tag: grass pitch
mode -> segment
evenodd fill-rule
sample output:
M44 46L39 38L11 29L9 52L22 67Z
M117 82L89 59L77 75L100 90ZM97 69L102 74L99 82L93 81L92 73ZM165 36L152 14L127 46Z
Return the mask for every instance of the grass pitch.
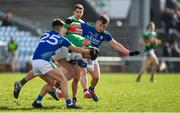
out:
M38 77L33 80L25 85L21 91L19 99L20 105L21 106L17 106L14 102L13 93L13 87L14 81L22 78L25 74L21 73L17 74L13 74L1 73L0 76L0 112L5 111L12 112L16 111L17 112L180 112L180 74L157 74L156 78L158 82L154 83L149 82L149 75L144 75L140 83L136 83L135 80L136 77L135 74L102 74L100 82L96 89L96 92L100 98L98 102L94 102L90 99L84 99L83 97L82 88L79 84L78 103L84 109L76 110L66 110L65 102L62 98L59 102L54 100L48 95L46 95L41 103L44 105L44 109L36 109L32 108L31 104L36 98L41 88L45 83Z

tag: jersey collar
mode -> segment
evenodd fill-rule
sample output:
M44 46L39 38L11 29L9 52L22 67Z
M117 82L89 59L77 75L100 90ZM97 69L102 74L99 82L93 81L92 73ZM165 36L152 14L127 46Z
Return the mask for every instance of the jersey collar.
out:
M58 35L61 34L57 32L52 30L51 32L54 34Z

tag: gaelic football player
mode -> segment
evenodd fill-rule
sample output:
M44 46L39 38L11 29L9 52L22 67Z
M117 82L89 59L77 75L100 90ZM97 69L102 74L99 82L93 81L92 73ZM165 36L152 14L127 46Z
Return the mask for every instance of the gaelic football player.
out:
M139 82L141 78L141 77L146 70L151 63L152 65L152 71L150 79L151 82L154 82L155 79L154 76L158 68L159 62L157 57L155 53L155 48L158 47L156 46L160 44L160 40L157 39L157 33L155 31L155 24L152 22L150 22L147 27L147 31L144 34L141 40L140 41L140 45L141 43L144 47L145 45L145 51L146 53L144 61L141 69L139 74L136 79L137 82Z

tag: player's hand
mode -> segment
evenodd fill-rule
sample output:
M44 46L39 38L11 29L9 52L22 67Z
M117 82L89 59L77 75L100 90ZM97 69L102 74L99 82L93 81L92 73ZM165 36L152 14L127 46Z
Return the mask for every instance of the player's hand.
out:
M91 60L95 60L100 54L100 50L98 48L94 47L91 47L89 48L90 52Z
M134 56L140 54L140 51L132 51L134 52L129 52L129 56Z
M156 40L156 45L159 46L161 45L161 40L159 39Z

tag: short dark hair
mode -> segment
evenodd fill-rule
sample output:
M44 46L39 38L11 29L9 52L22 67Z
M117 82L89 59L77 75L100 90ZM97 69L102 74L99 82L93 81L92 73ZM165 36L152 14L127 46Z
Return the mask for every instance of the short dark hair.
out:
M102 21L103 24L109 23L110 20L108 16L106 15L102 15L100 16L99 16L97 20Z
M63 27L64 26L64 22L60 19L54 19L52 23L52 27L58 26Z
M84 10L84 9L83 5L79 4L76 4L74 7L74 12L77 8L78 9Z

